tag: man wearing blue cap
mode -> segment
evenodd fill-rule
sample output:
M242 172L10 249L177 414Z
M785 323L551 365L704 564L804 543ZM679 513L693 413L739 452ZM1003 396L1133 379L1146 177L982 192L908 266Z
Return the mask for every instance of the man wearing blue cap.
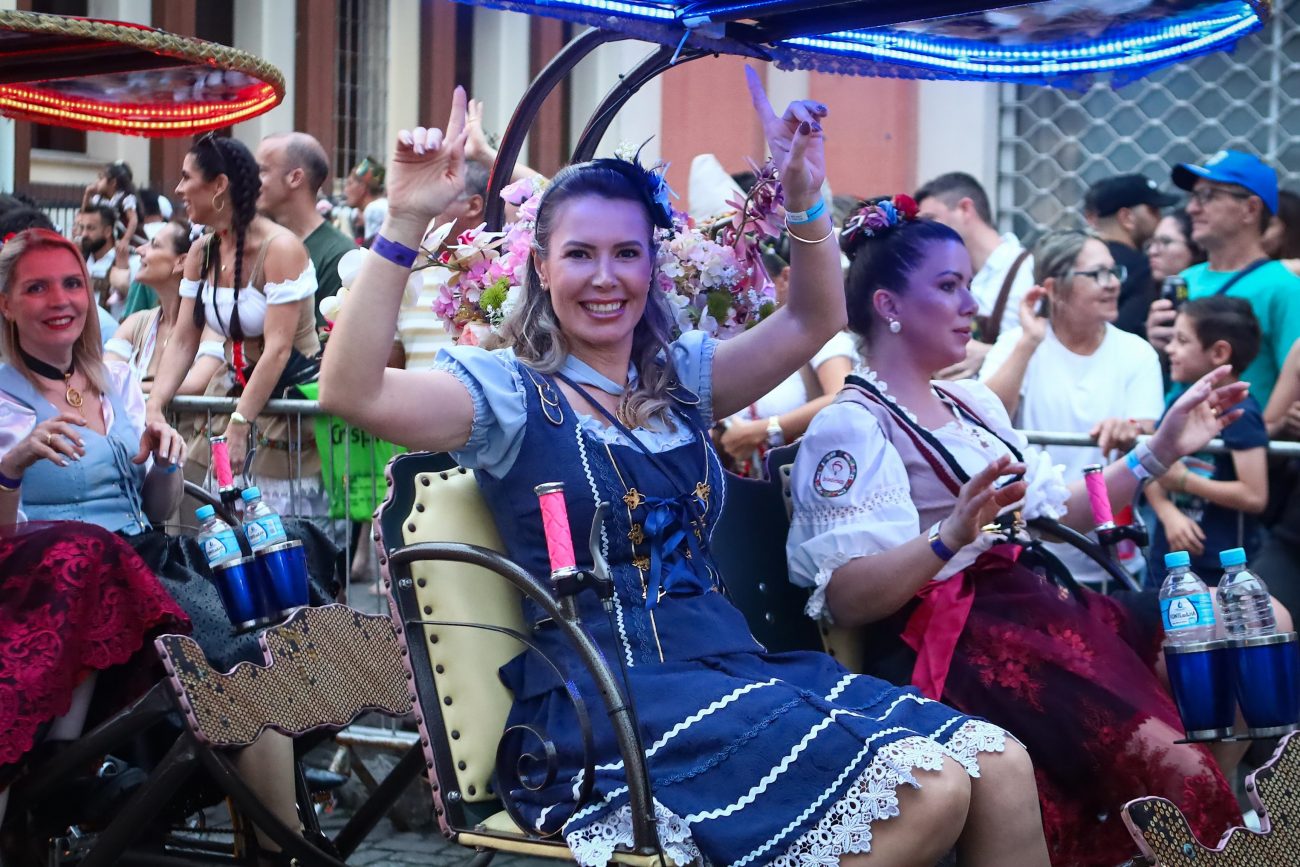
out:
M1260 322L1263 340L1257 358L1242 375L1261 406L1267 402L1291 345L1300 337L1300 280L1279 262L1269 259L1262 246L1262 237L1278 207L1278 185L1276 171L1254 156L1233 150L1221 150L1203 165L1177 164L1171 175L1174 185L1191 192L1186 210L1192 221L1192 238L1206 250L1208 261L1183 271L1192 299L1221 294L1248 300ZM1147 321L1148 340L1163 352L1171 339L1175 314L1171 302L1161 299L1152 303Z

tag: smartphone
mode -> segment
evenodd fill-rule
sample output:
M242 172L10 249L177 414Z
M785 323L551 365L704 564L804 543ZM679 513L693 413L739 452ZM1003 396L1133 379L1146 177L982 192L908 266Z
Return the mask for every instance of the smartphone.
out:
M1050 318L1050 299L1046 294L1037 301L1034 312L1037 317L1042 318Z

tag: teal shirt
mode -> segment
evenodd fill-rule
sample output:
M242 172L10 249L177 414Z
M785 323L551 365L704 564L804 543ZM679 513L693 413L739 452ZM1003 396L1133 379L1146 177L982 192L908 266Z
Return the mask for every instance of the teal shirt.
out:
M1260 323L1262 335L1260 350L1254 362L1243 372L1241 379L1250 383L1252 396L1264 407L1277 381L1290 348L1300 336L1300 279L1278 261L1271 261L1243 278L1229 289L1227 296L1245 299L1250 303ZM1210 271L1207 262L1188 268L1182 275L1188 282L1190 298L1194 300L1216 294L1237 272Z

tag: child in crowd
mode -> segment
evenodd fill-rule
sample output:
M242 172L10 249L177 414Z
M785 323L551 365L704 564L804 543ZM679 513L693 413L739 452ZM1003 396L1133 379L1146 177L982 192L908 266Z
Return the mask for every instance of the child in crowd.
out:
M1243 547L1252 558L1259 544L1258 516L1268 503L1267 448L1269 437L1260 405L1249 395L1239 406L1244 410L1242 417L1224 429L1221 436L1230 454L1194 454L1183 458L1164 476L1147 486L1146 494L1159 520L1151 548L1153 571L1160 575L1164 554L1172 550L1187 550L1192 557L1192 569L1207 579L1219 573L1218 553L1226 548ZM1174 382L1191 384L1218 366L1229 363L1236 377L1253 361L1261 345L1261 327L1248 301L1219 295L1186 303L1175 320L1173 337L1168 349L1171 376Z
M146 243L148 239L141 233L137 234L139 219L136 192L133 180L133 172L125 161L116 161L105 166L91 184L87 185L83 199L83 206L105 205L111 208L116 216L115 237L128 240L131 245Z

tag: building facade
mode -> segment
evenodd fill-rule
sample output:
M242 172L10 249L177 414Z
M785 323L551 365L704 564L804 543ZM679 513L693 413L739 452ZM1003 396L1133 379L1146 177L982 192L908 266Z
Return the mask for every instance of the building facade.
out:
M759 68L775 104L808 97L832 106L827 142L829 175L836 193L875 195L911 190L937 173L964 169L983 181L993 194L1002 226L1028 235L1041 226L1078 224L1081 195L1088 184L1107 174L1140 170L1163 183L1173 162L1202 158L1225 146L1254 150L1277 165L1287 181L1300 166L1300 97L1292 86L1300 63L1300 0L1274 0L1274 21L1261 33L1243 40L1235 53L1204 56L1123 87L1104 82L1082 91L977 83L869 79ZM337 178L367 154L385 160L399 128L444 123L453 86L460 83L485 104L485 128L500 134L529 82L576 32L571 24L435 0L0 0L0 7L137 22L236 46L273 62L286 76L287 94L277 109L236 127L232 133L252 146L267 133L296 129L314 134L329 151ZM644 155L668 162L671 185L685 195L688 168L694 155L712 151L729 171L743 171L746 157L762 154L762 135L750 109L739 57L711 57L683 64L649 83L614 119L599 151L606 154L623 142L645 146ZM138 183L171 192L189 139L155 140L48 128L0 119L0 190L28 191L43 199L81 189L106 162L123 158L134 167ZM630 39L606 45L584 60L547 102L531 131L523 159L546 174L561 167L591 112L613 83L651 49Z

